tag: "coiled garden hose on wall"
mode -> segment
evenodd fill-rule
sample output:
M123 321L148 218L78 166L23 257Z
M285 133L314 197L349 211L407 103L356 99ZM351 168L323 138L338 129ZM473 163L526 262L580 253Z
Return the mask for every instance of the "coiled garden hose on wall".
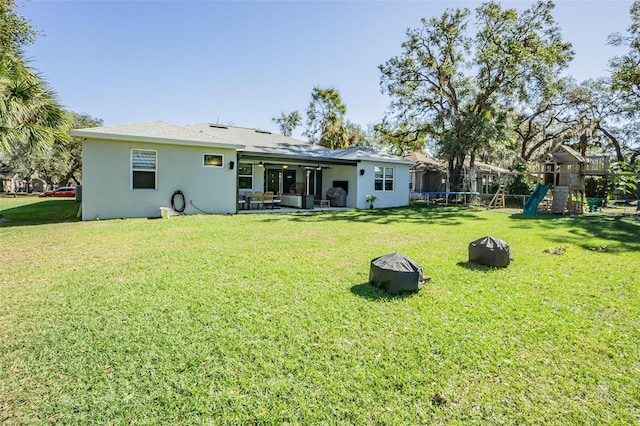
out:
M186 200L184 195L182 191L180 190L176 190L173 194L171 198L171 208L178 213L182 214L185 210L186 206ZM176 205L176 199L178 196L181 200L179 205Z

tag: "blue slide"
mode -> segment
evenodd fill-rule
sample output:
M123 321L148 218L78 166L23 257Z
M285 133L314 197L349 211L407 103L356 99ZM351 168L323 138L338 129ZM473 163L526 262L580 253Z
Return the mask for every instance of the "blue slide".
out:
M523 214L528 216L532 216L536 215L538 206L552 185L550 182L549 184L545 185L537 184L537 185L534 191L529 197L526 202L523 209Z

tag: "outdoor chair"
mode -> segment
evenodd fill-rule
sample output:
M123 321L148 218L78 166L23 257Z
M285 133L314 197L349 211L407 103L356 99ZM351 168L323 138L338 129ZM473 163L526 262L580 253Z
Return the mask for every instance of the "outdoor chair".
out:
M259 191L255 191L257 192L254 192L250 202L251 206L256 205L256 208L262 208L263 206L263 200L264 196L263 192Z
M281 191L278 191L275 195L273 200L273 204L274 208L278 208L282 201L281 199L281 195L282 195Z
M271 191L267 191L264 193L263 204L265 208L269 207L273 209L274 203L274 193Z
M253 192L251 191L244 191L241 196L242 200L241 204L239 201L241 207L245 209L250 209L251 207L251 201L253 196Z

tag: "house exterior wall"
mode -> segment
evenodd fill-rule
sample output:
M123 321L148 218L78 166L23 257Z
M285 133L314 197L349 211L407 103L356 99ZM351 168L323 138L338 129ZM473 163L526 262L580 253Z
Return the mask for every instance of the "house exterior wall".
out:
M184 193L186 206L184 214L192 214L199 212L190 202L200 209L209 213L235 213L237 209L236 189L237 157L235 149L230 149L120 141L110 141L95 139L87 139L83 144L83 185L82 220L140 217L160 217L160 207L170 207L172 194L178 189ZM131 149L152 150L157 151L156 190L133 190L131 179ZM223 155L222 167L204 167L203 162L204 153ZM229 161L235 161L234 171L229 169Z
M409 171L410 165L406 164L389 163L381 162L362 161L358 164L356 172L357 181L355 199L355 207L360 209L369 208L369 204L366 200L366 195L375 195L379 199L374 203L374 207L381 208L405 206L409 204L409 193L410 175ZM376 166L387 167L394 167L394 186L392 191L383 191L375 190L375 172L374 170ZM364 174L360 176L360 170L364 170Z
M366 195L371 194L376 196L379 200L375 202L375 207L395 207L408 205L409 201L410 165L384 162L361 161L355 166L333 166L329 169L323 171L323 186L322 190L323 198L326 198L326 191L333 186L333 181L347 181L349 190L346 199L346 207L363 209L370 208L366 200ZM375 191L375 175L374 170L376 166L386 167L390 167L394 168L394 187L393 191ZM364 174L360 175L360 170L364 170Z

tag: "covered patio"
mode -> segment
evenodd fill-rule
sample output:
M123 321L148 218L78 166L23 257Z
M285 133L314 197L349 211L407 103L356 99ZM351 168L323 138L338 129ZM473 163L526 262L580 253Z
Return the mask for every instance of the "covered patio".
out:
M271 156L258 154L239 152L238 157L238 202L240 211L262 209L261 204L266 204L265 209L280 207L306 209L321 207L346 207L346 199L341 203L337 204L327 195L334 187L342 188L348 195L350 176L356 174L357 161L337 159L335 160L323 158L312 159L290 155ZM268 198L264 203L256 202L255 196Z

